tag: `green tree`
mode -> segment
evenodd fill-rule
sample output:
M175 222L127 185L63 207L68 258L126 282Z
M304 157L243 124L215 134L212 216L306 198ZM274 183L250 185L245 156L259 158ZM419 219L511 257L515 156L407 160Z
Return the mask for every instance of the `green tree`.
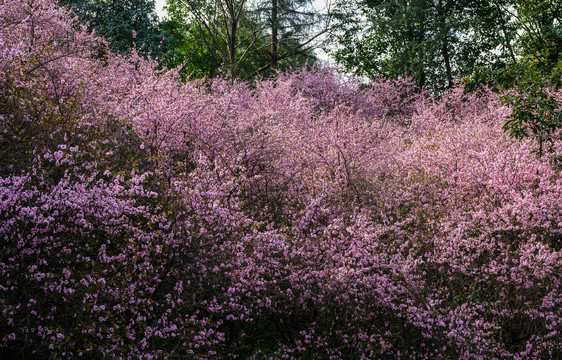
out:
M168 17L160 23L159 27L164 37L162 47L161 59L168 68L179 68L180 72L184 79L188 77L191 78L213 77L217 75L223 64L223 60L220 53L209 41L210 36L204 29L195 27L197 26L184 20L187 16L187 10L183 7L176 7L170 4L168 7Z
M315 58L313 51L321 43L321 34L325 33L327 26L327 16L318 14L311 6L311 0L268 0L261 2L249 2L245 0L168 0L167 34L173 34L175 46L167 56L174 56L176 65L185 60L184 71L196 76L203 75L212 77L220 71L225 75L242 79L252 79L259 75L268 75L274 70L292 67L300 67L307 62L313 62Z
M476 67L500 63L505 64L515 62L515 57L512 43L515 29L510 15L505 10L510 0L360 0L353 2L342 0L338 4L337 16L343 26L344 31L340 32L337 37L340 47L335 53L336 59L343 61L346 67L361 75L372 78L380 76L392 78L413 78L416 83L438 92L451 86L455 77L470 75Z
M503 128L512 136L519 139L530 138L537 144L536 153L540 156L548 153L559 167L562 163L562 155L559 142L562 138L562 102L559 95L554 90L559 90L562 85L562 1L532 0L517 0L513 9L513 17L517 19L519 31L518 45L520 50L516 64L501 71L499 81L500 88L512 90L504 96L507 103L511 105L514 110Z
M205 59L209 63L203 64L201 70L209 76L213 76L215 71L215 65L219 63L224 75L231 77L244 77L248 71L244 66L248 57L261 47L261 32L254 26L250 25L256 22L249 16L247 0L168 0L168 12L170 20L175 24L177 34L184 33L176 39L184 43L178 47L183 49L182 54L189 61L189 56L194 51L199 53L201 59ZM195 40L195 44L187 44Z
M121 52L128 52L135 46L139 51L156 56L158 51L158 47L162 37L157 27L158 23L158 18L154 10L154 0L60 0L61 5L66 6L76 13L82 22L88 24L89 28L108 40L112 49Z
M519 41L522 49L520 62L526 64L532 64L534 70L539 72L550 79L554 85L558 87L562 85L560 77L562 73L561 57L562 49L562 1L538 0L517 0L516 5L516 14L521 34Z
M265 43L269 50L269 62L264 65L263 70L273 70L290 66L302 66L305 62L314 60L313 50L322 46L327 39L326 34L331 30L330 21L331 13L327 10L319 10L314 8L314 1L308 0L264 0L258 2L254 10L263 29L263 33L267 34L268 39Z

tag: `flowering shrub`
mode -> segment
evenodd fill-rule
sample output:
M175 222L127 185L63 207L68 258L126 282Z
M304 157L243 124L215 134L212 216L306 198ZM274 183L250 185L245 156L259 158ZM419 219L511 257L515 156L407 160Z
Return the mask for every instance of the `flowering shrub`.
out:
M559 278L562 267L562 189L559 171L547 156L535 157L531 141L514 141L501 128L512 112L493 92L466 94L460 86L436 101L406 83L378 81L367 87L337 76L330 68L281 74L252 87L224 80L180 83L175 71L158 71L155 63L135 55L124 57L108 52L104 42L82 29L51 0L7 0L0 3L0 301L0 355L7 358L278 358L537 359L562 357L562 290Z

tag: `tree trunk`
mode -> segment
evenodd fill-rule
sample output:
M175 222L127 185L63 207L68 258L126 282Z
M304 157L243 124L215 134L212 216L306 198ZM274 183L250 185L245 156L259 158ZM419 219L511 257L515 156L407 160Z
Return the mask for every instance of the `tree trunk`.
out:
M448 44L448 32L446 28L445 19L445 14L443 8L442 0L438 0L437 15L439 18L439 24L441 36L442 45L441 49L445 67L448 83L448 87L452 87L452 72L450 62L450 56Z
M238 29L239 18L237 16L236 8L233 0L229 0L227 3L227 8L229 19L227 35L228 37L227 41L228 53L228 64L227 66L228 76L233 78L235 75L235 69L237 61L236 61Z
M270 68L274 70L277 66L279 57L278 52L278 0L272 0L271 19L271 57Z

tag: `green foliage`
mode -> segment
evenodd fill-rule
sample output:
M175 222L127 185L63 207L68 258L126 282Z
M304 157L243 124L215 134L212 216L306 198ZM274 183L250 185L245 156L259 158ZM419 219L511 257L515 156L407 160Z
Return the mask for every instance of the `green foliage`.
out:
M192 78L213 77L217 74L223 63L220 53L209 46L205 41L206 37L199 34L190 24L186 24L176 17L171 17L160 23L159 27L164 37L161 59L168 68L179 68L184 81L188 77ZM169 14L174 14L169 8Z
M77 14L83 23L88 24L89 28L109 41L112 50L120 52L130 51L135 46L140 51L156 57L159 44L162 39L157 27L158 21L154 8L154 0L122 0L118 1L106 0L60 0L61 5L67 6Z
M338 38L341 47L335 54L336 59L343 62L348 69L354 70L357 74L371 78L381 76L393 78L406 76L414 78L417 84L421 85L425 84L425 65L427 61L423 45L424 39L423 28L426 24L422 20L425 13L424 7L401 7L398 2L386 1L366 1L352 4L348 2L340 3L340 8L337 16L344 25L345 30ZM365 29L363 17L367 18L368 27ZM353 12L358 10L362 16L353 16ZM406 19L415 19L410 22Z
M311 0L259 0L252 10L268 38L268 57L269 65L266 70L270 72L278 69L285 70L291 67L301 67L307 62L312 62L316 59L311 51L322 42L318 38L329 29L327 21L329 15L327 11L321 12L315 9Z
M504 126L504 130L508 132L511 136L519 139L530 138L538 145L535 151L539 156L549 153L558 161L559 152L556 148L556 143L561 137L560 133L562 126L562 116L560 111L562 103L557 91L562 85L562 26L560 22L562 18L562 4L558 1L532 0L517 0L515 5L517 24L521 36L517 39L519 51L517 63L513 66L507 67L498 72L496 82L499 90L510 90L504 98L506 102L512 106L513 112Z
M556 72L560 75L560 55L562 51L562 3L559 1L535 0L519 0L516 2L517 14L520 28L523 32L520 38L522 61L528 62L532 62L537 69L546 74ZM560 86L560 80L558 79L556 85Z
M272 2L248 3L244 1L222 0L218 1L168 0L167 5L168 18L159 26L165 35L163 56L165 64L171 67L181 66L182 75L194 78L207 77L211 78L220 74L244 80L252 80L259 76L270 75L277 69L299 68L308 62L314 62L311 44L305 39L315 36L309 34L319 16L315 13L299 11L301 7L307 5L310 1L278 1L279 19L272 19Z
M516 139L530 138L538 144L538 148L535 151L539 157L546 153L556 153L556 140L561 140L562 114L560 111L562 104L559 97L550 87L548 82L543 78L539 72L529 72L526 78L522 79L516 86L516 91L508 92L504 100L512 106L513 111L504 125L504 130Z
M340 47L335 53L336 58L342 61L347 68L360 75L372 78L380 76L391 78L411 78L420 86L424 86L438 93L451 86L455 77L471 75L475 67L497 64L513 63L515 59L511 44L515 30L504 8L509 0L484 1L412 0L366 0L354 2L343 0L338 5L338 17L344 29L337 38Z
M546 87L559 88L562 84L562 63L559 58L562 50L562 28L560 24L561 19L562 3L542 0L520 1L522 0L508 2L502 7L511 19L506 45L510 46L513 57L512 61L506 62L494 61L485 66L476 67L470 77L465 78L465 82L471 90L476 85L484 84L492 87L499 91L503 91L516 88L522 89L528 87L532 83L536 83L535 87Z
M181 66L181 72L194 78L207 77L211 78L221 73L228 76L244 77L255 71L255 67L260 65L258 49L262 48L262 40L256 35L260 32L253 33L259 26L255 19L251 18L244 1L234 1L226 0L224 4L219 1L175 0L167 0L168 19L162 23L162 27L171 40L168 44L164 57L168 66Z

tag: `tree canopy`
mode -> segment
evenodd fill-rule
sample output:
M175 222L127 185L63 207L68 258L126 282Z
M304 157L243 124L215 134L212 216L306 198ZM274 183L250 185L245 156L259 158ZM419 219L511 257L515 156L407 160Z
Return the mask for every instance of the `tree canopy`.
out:
M157 56L159 43L162 39L158 30L158 18L154 10L154 0L59 0L60 4L67 7L79 16L82 22L88 25L89 29L95 30L97 34L107 39L110 43L112 49L121 52L128 52L135 46L139 51Z
M513 42L515 28L510 14L504 11L508 0L478 1L422 0L371 0L349 1L345 0L338 3L337 15L344 28L337 36L340 47L334 52L336 59L343 61L344 65L358 74L372 78L379 76L391 78L412 78L418 85L439 91L451 86L454 79L471 74L475 68L508 64L515 61Z

